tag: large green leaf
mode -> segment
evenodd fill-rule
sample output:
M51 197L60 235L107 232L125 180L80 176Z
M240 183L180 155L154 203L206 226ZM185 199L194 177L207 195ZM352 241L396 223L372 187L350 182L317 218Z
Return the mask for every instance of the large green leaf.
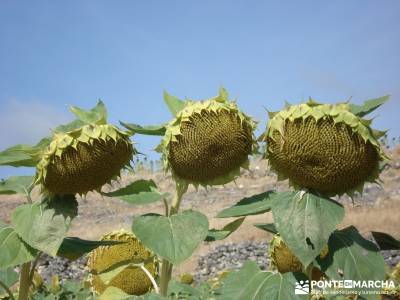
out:
M23 167L32 167L36 166L37 162L36 160L32 158L29 154L24 151L27 148L31 146L27 145L17 145L12 147L11 147L1 152L0 153L0 165L4 166Z
M32 176L13 176L11 177L10 177L5 180L1 180L0 183L0 195L3 194L22 194L26 195L29 194L29 188L32 183L33 183L34 177Z
M343 280L351 280L355 281L370 280L377 281L384 280L385 276L385 263L384 259L377 248L374 243L363 238L355 227L351 226L344 229L335 231L331 236L328 243L329 251L328 255L323 259L317 257L316 262L320 268L330 279Z
M142 243L159 256L166 259L174 264L178 264L189 258L194 251L207 235L208 231L208 220L206 216L196 211L187 210L168 217L155 214L149 214L138 217L133 220L132 230Z
M66 196L55 196L49 199L45 199L42 203L27 204L17 207L12 214L12 222L18 235L27 243L33 247L51 255L55 256L63 241L66 236L67 231L73 218L77 215L77 201L73 195L68 195Z
M101 124L105 124L107 121L107 112L106 108L104 104L101 100L99 100L96 106L93 108L89 110L85 110L81 108L75 106L71 106L70 109L73 114L80 120L86 124L92 124L90 123Z
M164 100L173 116L176 116L178 112L182 110L184 108L185 104L185 102L169 94L165 91L164 92Z
M278 231L287 245L303 264L304 266L308 266L321 251L328 241L329 236L333 232L344 217L344 209L342 205L330 199L325 198L309 193L299 191L297 192L283 192L276 195L273 200L272 209L275 224Z
M219 212L217 216L219 218L234 217L252 215L261 214L270 211L273 197L276 193L272 191L268 191L260 194L245 198L241 200L233 206L225 209Z
M24 242L18 235L13 228L5 226L0 226L0 269L6 269L33 260L37 252L37 251Z
M130 123L125 123L120 121L120 124L129 130L131 134L138 134L149 135L162 136L166 133L166 129L165 125L157 125L141 126L136 124Z
M248 260L239 271L232 272L223 280L221 288L217 292L218 296L216 296L216 300L246 300L250 299L265 300L291 300L308 299L308 296L294 295L296 282L302 280L308 280L303 274L284 273L286 274L274 273L260 270L256 263Z
M158 201L167 196L167 194L159 192L155 183L153 180L145 180L141 179L136 181L132 183L127 186L115 191L106 193L101 193L104 195L110 197L116 197L122 200L131 204L139 205L152 203Z
M9 148L1 152L0 153L0 166L27 167L35 167L40 159L40 154L43 149L48 146L50 142L50 138L44 138L35 145L26 145L20 144Z
M262 230L269 232L273 234L277 234L278 232L274 223L257 223L253 225Z
M245 218L246 217L242 217L235 220L231 222L226 225L221 229L210 229L206 238L205 241L209 242L213 241L222 240L226 238L240 227L243 222Z
M15 284L18 280L18 276L19 277L17 272L15 272L13 268L9 268L5 269L0 269L0 281L8 287L10 287ZM4 293L6 291L0 286L0 295Z
M73 260L77 259L83 255L90 252L95 249L101 246L107 246L124 243L125 242L119 241L98 241L86 240L75 237L67 237L63 239L63 240L57 252L57 256L63 257L68 259Z
M388 100L390 96L386 94L386 96L368 100L366 101L361 105L350 104L350 111L360 117L362 117L372 112L378 108Z
M373 231L371 232L374 238L380 249L381 250L400 250L400 240L398 240L392 236L386 233Z

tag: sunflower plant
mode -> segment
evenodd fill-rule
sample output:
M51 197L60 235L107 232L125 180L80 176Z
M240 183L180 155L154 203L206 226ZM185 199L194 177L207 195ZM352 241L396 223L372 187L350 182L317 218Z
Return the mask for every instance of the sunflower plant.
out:
M59 126L35 145L17 145L0 152L0 165L36 168L35 176L10 177L0 182L0 194L23 194L27 201L13 211L10 224L0 223L0 294L9 299L39 299L37 264L42 253L74 260L86 254L88 275L83 288L57 288L52 299L128 299L260 299L285 300L326 298L311 294L304 296L294 294L297 282L311 280L385 280L385 262L379 250L400 249L400 241L384 233L372 232L376 244L363 237L354 226L338 228L345 214L343 206L332 197L339 195L361 193L365 182L379 182L379 173L388 158L377 140L385 133L373 129L367 115L388 100L387 96L367 101L361 106L348 103L324 104L312 100L298 105L288 105L279 112L270 113L266 130L257 140L255 133L257 123L240 109L236 102L231 100L226 90L221 88L217 96L199 101L190 99L181 100L164 92L164 99L173 117L162 125L142 126L132 123L120 122L124 129L108 123L106 109L102 101L89 110L71 106L75 121ZM257 228L274 234L268 254L272 262L269 271L262 271L254 262L246 262L240 270L228 272L216 279L194 285L189 275L180 281L172 278L173 268L189 258L202 242L222 240L239 228L247 216L272 213L274 223L254 224ZM249 166L251 155L258 154L262 154L280 180L288 180L292 190L283 192L269 191L243 199L217 213L217 218L235 218L221 229L209 228L208 218L196 210L181 210L180 206L190 185L196 189L231 183ZM115 197L133 205L144 205L160 201L165 207L165 214L151 213L135 217L130 231L122 230L106 233L97 242L67 236L71 221L78 215L79 197L90 192L96 192L105 197ZM132 160L138 153L132 140L136 134L159 136L161 141L156 149L161 155L165 174L170 173L175 183L174 195L160 191L154 181L140 179L116 190L105 192L102 187L119 178L123 169L130 168ZM351 298L356 299L378 299L378 295L366 295L355 289ZM40 192L39 200L30 195L35 188ZM398 283L397 268L390 276ZM52 288L48 288L45 297L50 297ZM75 296L71 290L80 291Z

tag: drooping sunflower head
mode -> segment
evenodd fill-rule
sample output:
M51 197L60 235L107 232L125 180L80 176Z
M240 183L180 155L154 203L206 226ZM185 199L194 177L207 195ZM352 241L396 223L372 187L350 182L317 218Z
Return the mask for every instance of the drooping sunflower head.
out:
M303 266L299 259L292 252L280 236L276 233L270 243L269 251L269 255L271 259L272 266L276 268L280 273L293 272L302 272ZM325 258L329 252L328 245L325 245L318 256L322 259ZM322 273L316 268L313 268L313 276L322 277Z
M302 264L298 259L291 251L287 246L279 235L275 235L270 243L269 251L269 255L271 259L271 263L280 273L293 272L302 272Z
M346 193L351 195L356 191L362 191L363 186L366 181L375 182L379 175L379 162L385 159L385 155L378 142L374 132L370 127L371 120L363 119L350 111L350 107L347 103L333 104L320 104L311 100L306 103L290 106L277 113L271 113L266 132L262 135L262 140L267 142L266 156L269 160L271 167L278 175L278 180L289 179L290 184L297 188L307 188L328 196L339 195Z
M156 277L158 270L158 261L154 254L149 250L131 233L123 230L120 230L104 235L101 240L106 241L121 241L126 243L109 246L102 246L92 251L89 255L87 265L91 277L90 282L95 292L99 294L103 293L106 288L111 286L116 287L131 295L141 295L146 293L152 289L152 284L149 278L143 270L138 264L143 263L143 265L153 277ZM101 274L121 265L126 265L126 268L122 270L106 283L102 278Z
M90 191L94 190L98 190L105 184L120 175L121 169L129 164L132 157L136 152L133 147L128 135L114 126L107 124L88 124L68 132L58 133L54 134L52 140L47 148L43 152L36 170L36 184L40 184L45 192L52 194L85 194Z
M208 100L195 102L187 101L182 109L177 113L175 118L167 126L163 140L157 149L162 152L165 170L171 170L176 181L202 186L224 184L231 181L240 174L240 168L248 165L248 158L256 149L256 144L253 132L255 128L255 124L252 119L240 111L235 103L228 100L228 96L225 90L221 89L219 95Z

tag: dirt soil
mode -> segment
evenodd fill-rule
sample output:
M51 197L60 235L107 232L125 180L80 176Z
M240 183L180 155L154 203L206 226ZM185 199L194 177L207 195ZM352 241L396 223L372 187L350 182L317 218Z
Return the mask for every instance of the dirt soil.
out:
M338 200L346 206L346 216L340 227L354 225L367 237L371 230L386 232L400 238L400 148L397 148L389 153L392 159L381 176L382 182L381 186L374 184L366 185L363 197L356 197L353 204L348 197L342 197ZM289 189L287 182L277 182L275 175L269 171L266 161L257 159L251 163L250 170L243 171L243 175L234 182L223 186L206 189L200 187L198 191L191 187L184 197L181 208L198 210L208 216L210 223L210 228L220 228L234 219L215 219L216 214L223 209L229 207L243 198L272 189L281 191ZM133 218L142 214L152 212L163 213L164 209L162 202L145 206L133 206L117 199L107 198L95 193L89 193L86 198L79 198L79 215L74 221L69 235L89 239L98 239L102 234L122 228L130 229ZM260 215L247 217L242 226L234 234L222 241L210 243L203 243L189 260L177 267L174 273L194 272L197 264L197 258L207 253L211 248L223 243L245 241L243 240L257 241L270 240L269 234L254 227L254 223L273 222L271 212ZM125 174L120 181L110 186L103 187L105 191L112 190L138 179L153 179L161 191L173 193L174 184L171 177L160 172L153 173L148 170L143 170L136 174ZM23 203L24 199L18 196L4 196L0 197L0 219L9 223L11 213L14 208ZM37 192L34 198L38 198Z

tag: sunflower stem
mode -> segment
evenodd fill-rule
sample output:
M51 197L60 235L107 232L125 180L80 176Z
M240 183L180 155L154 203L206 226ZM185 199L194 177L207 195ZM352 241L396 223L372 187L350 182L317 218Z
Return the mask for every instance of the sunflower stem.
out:
M30 280L30 273L31 263L29 262L27 263L22 264L20 274L20 282L19 291L18 300L27 300L29 295Z
M168 284L170 280L171 279L166 277L168 277L169 266L169 262L165 259L162 259L161 271L160 280L160 288L159 293L163 296L167 296Z
M169 282L171 279L173 267L173 264L168 261L164 258L162 261L160 281L160 294L163 296L167 296L168 286ZM168 214L168 209L166 212L166 216L168 217L178 213L182 197L187 190L189 185L185 184L178 184L177 182L176 186L176 190L175 195L172 201L170 209Z

